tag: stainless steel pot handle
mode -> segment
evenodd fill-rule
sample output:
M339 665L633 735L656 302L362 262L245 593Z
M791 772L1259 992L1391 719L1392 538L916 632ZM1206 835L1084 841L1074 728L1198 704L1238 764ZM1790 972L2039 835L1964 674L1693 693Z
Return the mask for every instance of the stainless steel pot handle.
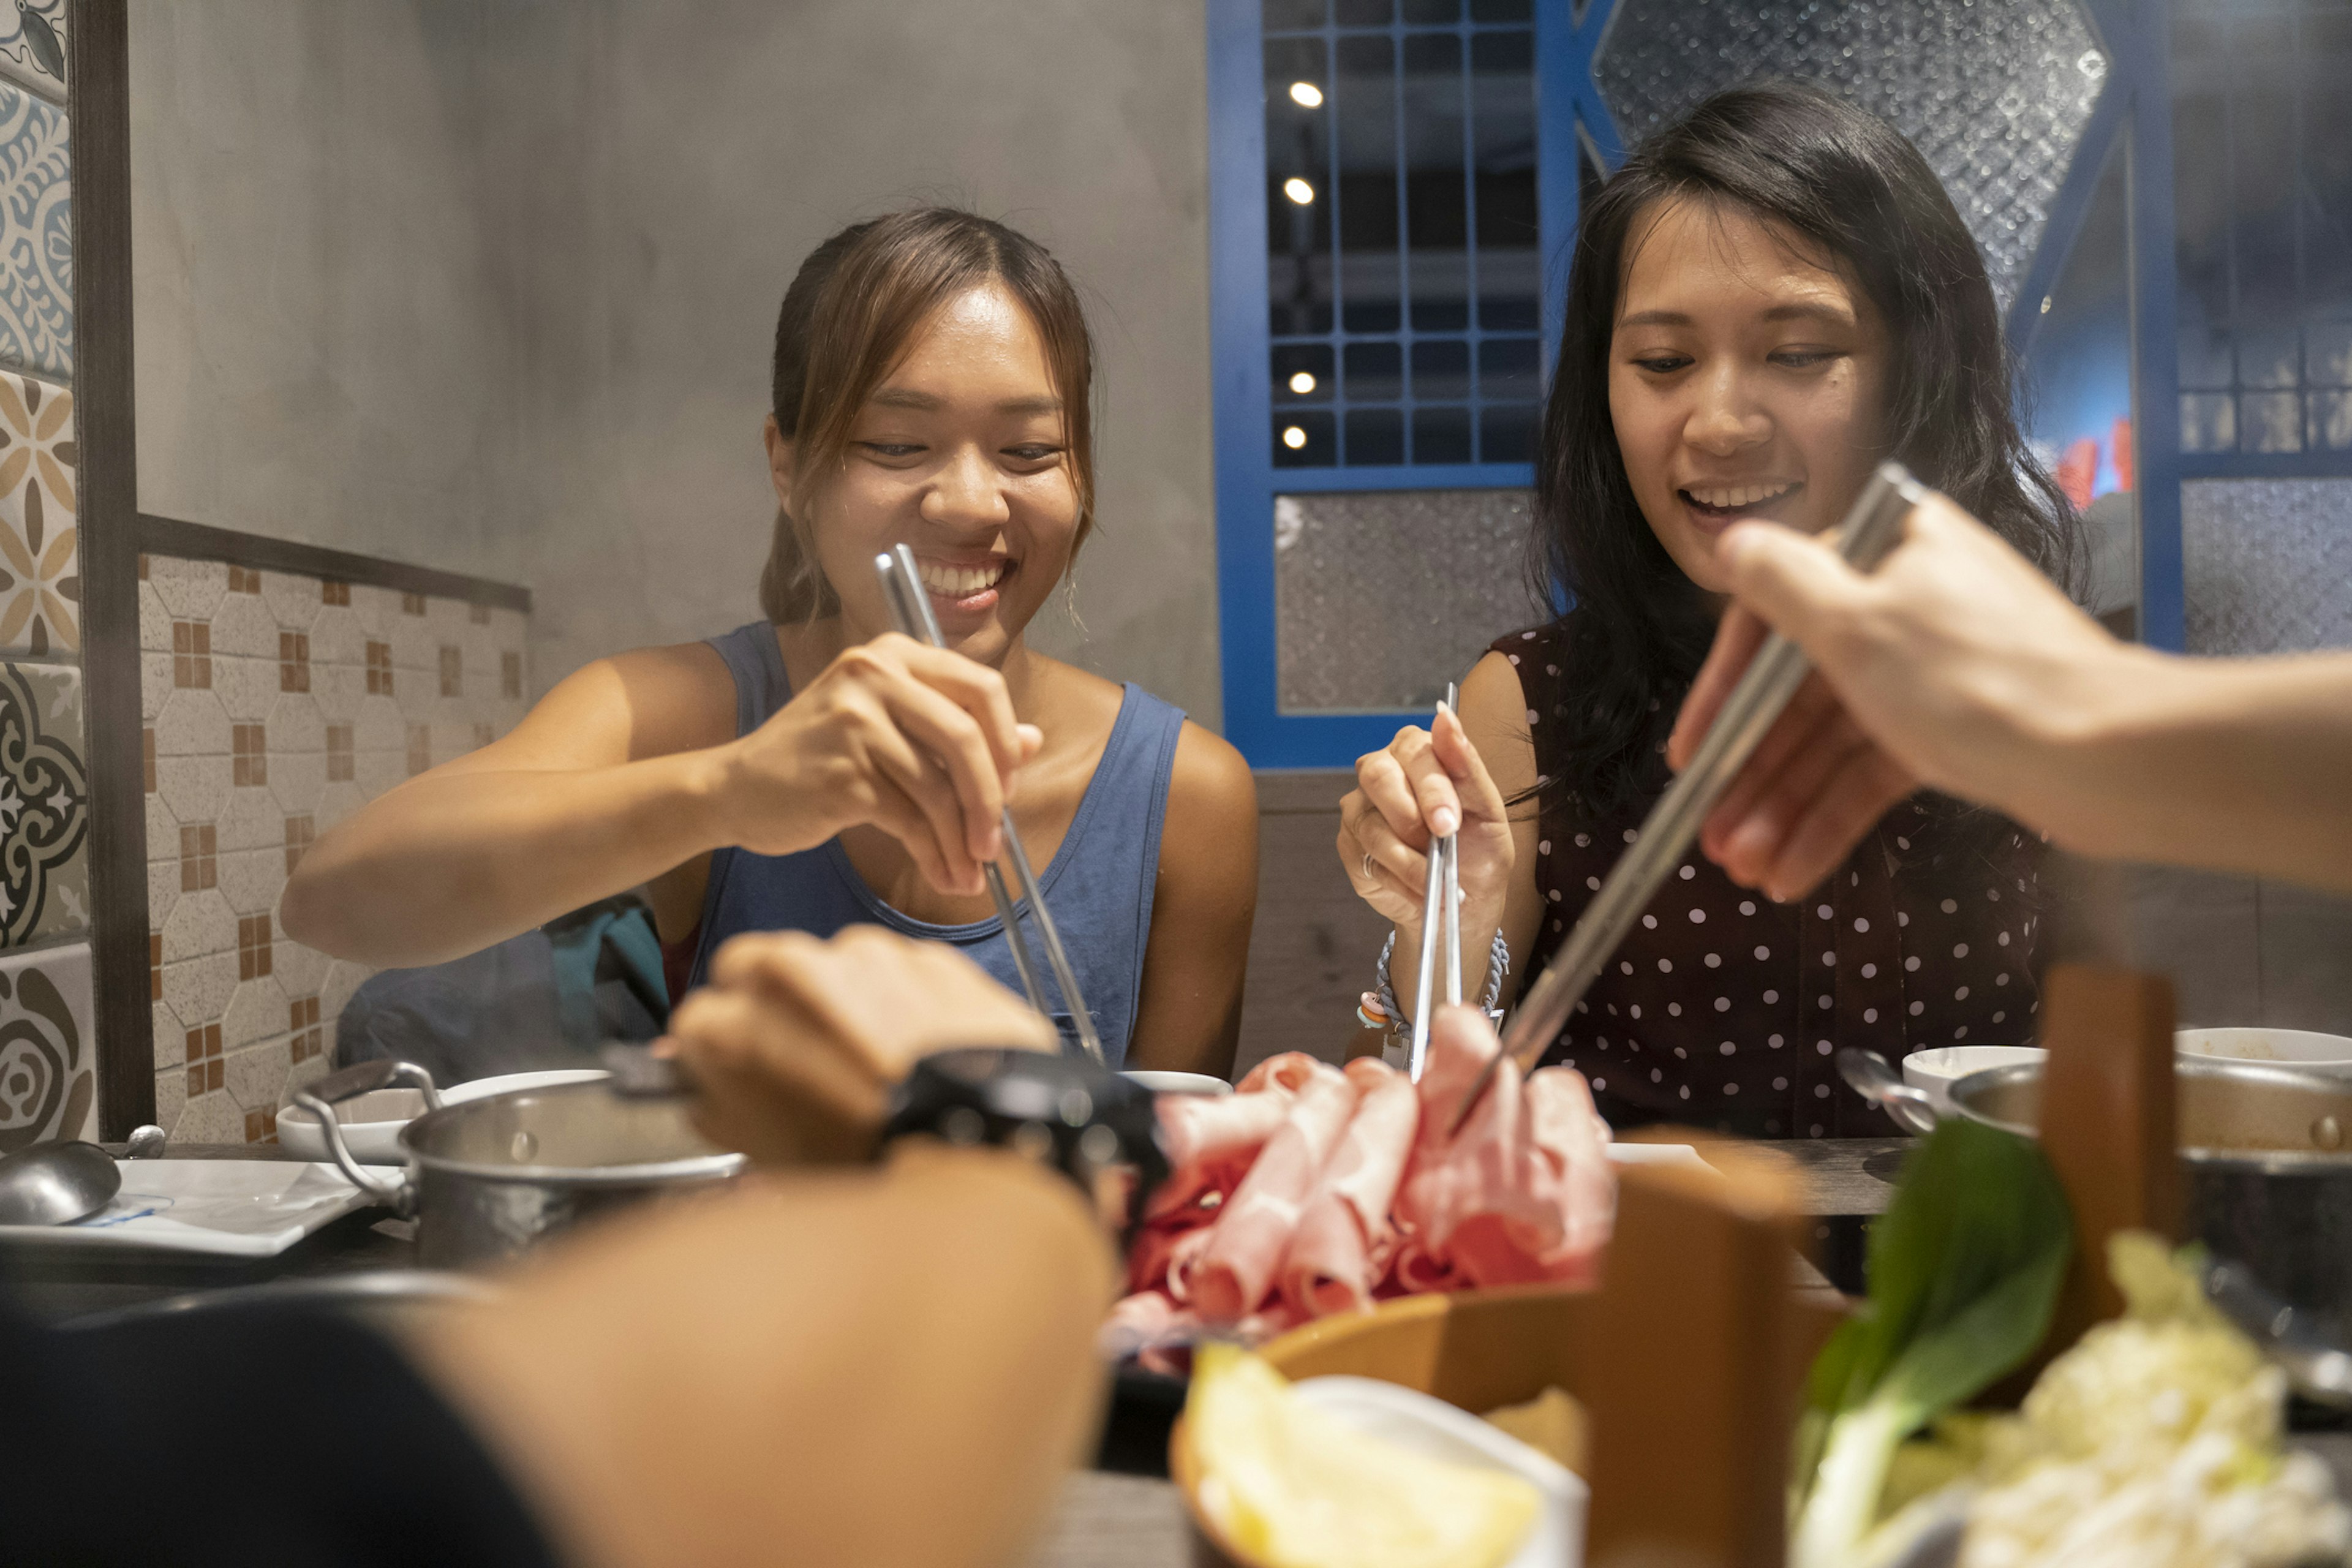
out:
M1874 1052L1852 1046L1839 1049L1835 1062L1847 1084L1864 1098L1880 1105L1898 1124L1921 1136L1934 1132L1938 1118L1932 1098L1927 1092L1905 1082L1885 1059Z
M361 1063L327 1076L294 1091L291 1101L318 1120L331 1154L341 1173L356 1185L405 1217L411 1217L415 1188L405 1177L387 1178L368 1171L352 1155L331 1106L364 1094L403 1084L420 1089L429 1111L442 1109L442 1100L428 1070L405 1061L378 1059Z

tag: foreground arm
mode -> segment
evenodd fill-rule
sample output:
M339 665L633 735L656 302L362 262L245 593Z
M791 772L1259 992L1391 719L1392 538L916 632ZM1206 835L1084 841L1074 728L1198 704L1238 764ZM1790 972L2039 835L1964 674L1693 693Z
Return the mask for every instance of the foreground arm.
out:
M2352 655L2221 661L2179 658L2115 641L1984 526L1939 497L1911 513L1905 542L1870 577L1853 573L1823 542L1759 524L1726 535L1723 555L1738 601L1681 715L1669 754L1685 763L1762 637L1758 616L1801 644L1818 670L1707 822L1702 842L1736 879L1783 899L1799 895L1835 866L1893 802L1922 784L1998 808L2081 854L2272 876L2352 890L2352 816L2342 782L2352 775Z
M597 1568L676 1563L880 1567L1004 1563L1038 1525L1060 1474L1078 1460L1097 1410L1101 1375L1091 1337L1112 1295L1115 1258L1073 1184L1010 1152L908 1145L883 1168L753 1178L726 1197L633 1215L553 1251L515 1277L504 1300L438 1321L409 1347L432 1382L473 1421L568 1559Z

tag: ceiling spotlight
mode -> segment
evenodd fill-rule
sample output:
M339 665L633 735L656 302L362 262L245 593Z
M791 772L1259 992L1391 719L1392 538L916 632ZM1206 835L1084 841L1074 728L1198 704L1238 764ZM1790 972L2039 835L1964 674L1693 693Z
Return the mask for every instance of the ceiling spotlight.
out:
M1302 205L1311 205L1315 199L1315 190L1306 180L1297 177L1286 179L1283 188L1286 195L1293 203Z
M1291 84L1288 90L1292 100L1302 108L1313 109L1320 107L1324 100L1324 94L1318 87L1309 81L1298 80Z
M1309 372L1300 371L1289 377L1288 387L1292 393L1301 395L1311 394L1317 386L1316 377Z
M1285 446L1293 450L1301 449L1307 442L1307 433L1301 427L1294 425L1284 428L1281 438Z

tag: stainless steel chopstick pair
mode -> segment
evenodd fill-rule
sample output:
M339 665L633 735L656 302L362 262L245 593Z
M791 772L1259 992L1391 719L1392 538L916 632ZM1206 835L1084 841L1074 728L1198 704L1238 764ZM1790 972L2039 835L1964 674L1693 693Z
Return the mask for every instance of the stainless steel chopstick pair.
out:
M1618 860L1562 946L1517 1009L1503 1037L1502 1047L1465 1093L1449 1132L1459 1131L1507 1056L1525 1072L1558 1037L1572 1010L1681 859L1711 811L1801 685L1811 665L1799 646L1776 632L1766 639L1717 714L1697 752L1646 816L1631 848ZM1871 572L1898 541L1904 517L1930 493L1898 463L1881 464L1843 521L1837 537L1840 555L1858 571Z
M1425 1070L1435 968L1442 927L1447 1004L1458 1005L1462 999L1457 823L1457 833L1433 837L1428 850L1415 1012L1408 1063L1408 1079L1417 1083ZM1440 712L1453 710L1458 702L1457 688L1450 682Z
M1083 1049L1098 1064L1105 1060L1101 1042L1055 925L1043 897L1008 805L1001 814L1003 847L1044 944L1058 989L1071 1014ZM875 558L875 572L898 632L935 647L946 647L910 547L903 542ZM1037 970L999 866L992 861L983 867L985 878L1025 991L1034 1009L1050 1022L1052 1017Z

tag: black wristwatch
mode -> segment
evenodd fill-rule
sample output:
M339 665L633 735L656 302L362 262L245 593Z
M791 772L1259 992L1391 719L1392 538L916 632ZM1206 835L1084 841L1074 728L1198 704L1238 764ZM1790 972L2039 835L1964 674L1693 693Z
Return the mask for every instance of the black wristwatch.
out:
M1170 1168L1160 1144L1153 1092L1082 1057L992 1047L947 1050L923 1058L893 1095L879 1142L919 1133L961 1146L1000 1146L1013 1149L1071 1177L1125 1243Z

